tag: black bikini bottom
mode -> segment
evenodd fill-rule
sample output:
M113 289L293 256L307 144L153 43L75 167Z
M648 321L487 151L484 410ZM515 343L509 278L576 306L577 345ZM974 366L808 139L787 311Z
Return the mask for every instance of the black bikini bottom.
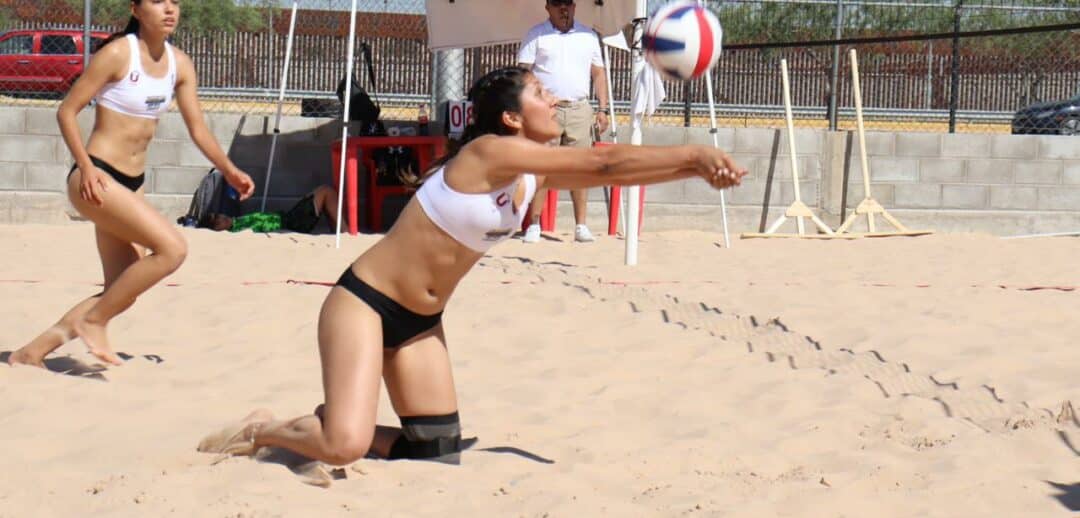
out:
M422 315L409 310L361 280L353 273L351 267L344 271L337 283L363 301L378 313L382 321L383 343L383 348L396 348L420 334L430 330L437 326L441 321L442 312L432 315Z
M90 158L92 163L97 167L105 172L116 181L133 192L138 190L143 184L145 180L145 173L133 177L122 173L108 163L91 155ZM71 174L79 167L74 164L69 171L68 178L70 179Z

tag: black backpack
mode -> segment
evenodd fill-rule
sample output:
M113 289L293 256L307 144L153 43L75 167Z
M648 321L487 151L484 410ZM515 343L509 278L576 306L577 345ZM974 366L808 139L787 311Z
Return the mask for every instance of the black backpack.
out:
M361 136L379 136L386 134L379 119L381 108L364 89L354 75L350 95L348 121L361 122ZM371 49L366 43L362 43L360 51L366 64L367 73L373 94L377 87L371 59ZM345 102L345 91L346 81L344 77L339 83L336 92L337 96L343 107Z
M178 224L202 228L206 228L210 226L212 214L221 214L231 217L236 217L242 214L237 192L224 179L223 174L215 169L211 169L203 178L195 192L186 215L178 219Z

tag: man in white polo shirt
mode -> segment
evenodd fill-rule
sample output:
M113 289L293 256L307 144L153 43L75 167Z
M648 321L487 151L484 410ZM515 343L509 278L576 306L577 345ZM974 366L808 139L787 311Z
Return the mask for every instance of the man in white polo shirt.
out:
M608 103L606 76L598 37L590 28L574 21L575 5L573 0L545 0L549 19L531 28L525 36L518 54L518 61L521 66L531 69L540 81L558 100L557 117L564 130L558 145L581 147L590 147L593 143L592 131L594 124L601 133L607 130L609 123L607 115ZM575 222L575 241L587 242L595 240L586 225L587 189L571 190ZM541 238L539 221L545 193L538 192L532 203L533 218L523 238L524 242L537 242ZM594 116L590 101L590 79L599 100L599 109Z

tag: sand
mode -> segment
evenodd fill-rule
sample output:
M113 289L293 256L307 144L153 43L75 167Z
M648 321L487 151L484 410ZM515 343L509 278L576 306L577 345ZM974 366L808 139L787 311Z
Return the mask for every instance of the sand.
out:
M1004 240L985 235L953 234L852 241L736 240L727 251L719 234L696 232L644 233L637 267L623 266L623 240L607 237L578 246L564 233L538 244L502 243L463 282L444 315L466 436L480 439L458 465L368 460L340 469L328 469L266 449L257 458L220 458L194 451L201 438L263 405L284 418L309 412L322 398L314 327L326 286L378 236L345 237L337 250L332 236L230 234L183 230L191 249L185 265L110 326L112 342L128 359L122 367L102 368L74 342L60 349L47 370L0 366L0 428L5 449L0 477L0 516L246 516L426 515L543 516L1067 516L1080 511L1080 423L1067 409L1080 401L1080 238ZM45 328L75 301L98 290L100 272L89 224L0 226L0 351L14 350ZM383 392L377 422L398 425Z

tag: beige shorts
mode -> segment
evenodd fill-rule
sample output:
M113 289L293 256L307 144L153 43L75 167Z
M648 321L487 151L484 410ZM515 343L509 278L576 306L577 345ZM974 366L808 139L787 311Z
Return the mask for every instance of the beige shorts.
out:
M577 147L592 147L592 137L594 122L594 113L590 103L586 100L565 104L561 103L556 106L557 114L556 118L563 129L563 133L557 144L564 146Z

